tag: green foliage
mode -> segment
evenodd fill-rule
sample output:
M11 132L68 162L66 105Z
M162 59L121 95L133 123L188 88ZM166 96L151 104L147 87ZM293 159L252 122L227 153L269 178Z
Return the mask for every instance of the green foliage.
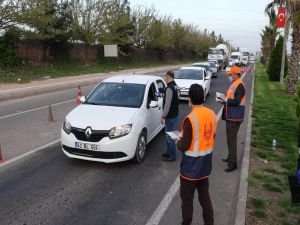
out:
M13 66L17 64L17 57L16 53L17 47L17 43L19 39L19 31L14 28L10 28L12 29L7 30L4 36L0 37L0 66L3 67L9 67Z
M270 81L280 81L281 60L282 58L283 39L283 38L281 35L277 40L276 45L272 51L267 71L268 76ZM288 67L287 56L285 56L285 67L284 74L286 77Z

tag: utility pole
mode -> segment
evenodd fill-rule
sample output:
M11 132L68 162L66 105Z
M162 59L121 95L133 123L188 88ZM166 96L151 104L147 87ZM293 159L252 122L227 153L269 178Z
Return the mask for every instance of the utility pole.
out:
M286 45L289 33L289 15L288 4L286 1L286 12L285 21L284 32L284 36L282 52L281 66L280 77L280 83L283 84L284 75L285 67L285 61L286 49Z

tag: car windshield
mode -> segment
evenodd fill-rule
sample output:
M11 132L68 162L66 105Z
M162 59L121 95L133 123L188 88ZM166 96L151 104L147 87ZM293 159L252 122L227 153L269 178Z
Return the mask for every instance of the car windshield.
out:
M198 80L202 80L203 78L203 74L202 70L185 69L180 69L182 70L179 70L176 74L175 78L177 79L181 79Z
M216 66L217 65L213 62L209 62L210 66L210 67L215 68Z
M232 55L231 58L232 59L238 59L240 57L236 55Z
M223 52L220 50L209 50L208 54L221 55L223 55Z
M138 108L141 106L143 99L145 89L145 85L141 84L123 83L117 83L103 82L94 90L84 103L86 104L101 105L121 107L125 107Z
M210 66L209 65L203 64L196 64L192 66L196 67L200 67L205 68L208 72L210 68Z

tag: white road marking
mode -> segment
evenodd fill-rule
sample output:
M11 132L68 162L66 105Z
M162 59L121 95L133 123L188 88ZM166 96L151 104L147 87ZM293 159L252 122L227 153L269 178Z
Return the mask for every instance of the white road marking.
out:
M158 225L161 219L164 215L164 214L169 207L169 206L176 194L179 189L179 175L178 175L166 194L163 198L158 206L146 224L147 225ZM222 106L217 115L217 120L218 122L221 117L223 108L223 106ZM241 79L243 79L247 72L248 71L245 71ZM252 64L246 69L248 70L252 65Z
M34 149L30 151L16 157L9 160L5 161L2 163L0 163L0 168L4 167L10 164L26 157L35 153L44 149L46 149L51 146L59 143L60 141L60 139L58 139L49 143Z
M29 110L24 111L20 111L16 113L7 115L0 117L0 119L3 119L11 117L16 116L27 113L37 111L43 109L45 109L49 107L49 105L45 106ZM50 105L52 106L56 106L68 103L73 102L75 103L76 99L72 99L74 100L70 100L58 103L52 104Z

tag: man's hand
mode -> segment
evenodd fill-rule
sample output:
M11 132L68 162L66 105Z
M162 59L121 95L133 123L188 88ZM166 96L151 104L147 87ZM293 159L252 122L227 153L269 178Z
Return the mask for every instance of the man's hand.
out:
M160 122L162 123L160 124L165 124L165 119L163 118L161 118Z

